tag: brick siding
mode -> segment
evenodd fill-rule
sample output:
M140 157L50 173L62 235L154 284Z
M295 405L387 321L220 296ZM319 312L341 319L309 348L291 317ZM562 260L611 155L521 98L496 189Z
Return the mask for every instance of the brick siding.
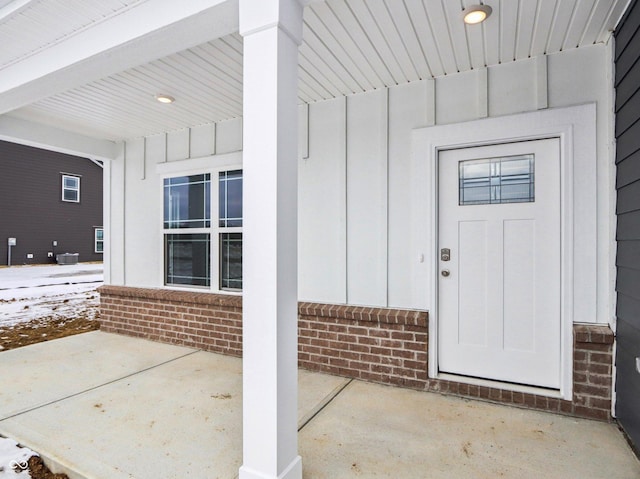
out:
M186 346L239 357L242 353L242 298L237 296L155 289L137 288L114 286L104 286L98 289L100 293L101 330L108 332L144 338L167 343Z
M428 313L420 311L309 303L299 303L299 365L303 368L368 381L502 403L529 408L602 420L611 420L611 401L613 350L614 335L607 325L574 325L574 354L573 401L568 401L534 394L444 380L428 378ZM114 286L104 286L99 289L101 296L101 330L237 356L242 355L242 298L238 296Z

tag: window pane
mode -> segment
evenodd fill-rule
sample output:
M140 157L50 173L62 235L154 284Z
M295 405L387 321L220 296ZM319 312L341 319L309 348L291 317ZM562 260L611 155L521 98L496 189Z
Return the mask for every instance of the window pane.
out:
M463 161L459 163L459 205L492 204L523 202L535 202L534 154L509 157Z
M78 200L78 191L76 190L64 189L63 192L63 197L64 201L68 201L77 202Z
M66 176L64 178L64 187L66 188L77 189L78 187L78 178Z
M96 232L96 239L99 240L103 240L104 236L104 231L101 229L97 229Z
M238 290L242 289L242 233L225 233L220 235L220 289L231 289Z
M103 241L98 241L96 242L95 251L99 253L103 252Z
M242 169L233 171L221 172L219 175L219 227L242 227L242 195L243 191L242 174Z
M170 229L177 228L202 228L210 226L210 174L187 176L164 179L164 228Z
M165 252L166 284L205 286L210 286L210 234L169 234L165 236Z

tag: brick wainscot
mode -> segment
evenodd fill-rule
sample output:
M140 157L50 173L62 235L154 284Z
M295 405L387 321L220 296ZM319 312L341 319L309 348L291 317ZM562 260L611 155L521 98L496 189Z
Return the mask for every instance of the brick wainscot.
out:
M574 346L573 401L567 401L534 394L428 378L428 313L419 311L310 303L299 303L299 365L303 368L368 381L491 401L558 413L603 420L611 420L611 402L613 333L606 325L574 325ZM242 353L242 296L115 286L104 286L99 289L101 296L101 327L103 331L145 338L239 357Z

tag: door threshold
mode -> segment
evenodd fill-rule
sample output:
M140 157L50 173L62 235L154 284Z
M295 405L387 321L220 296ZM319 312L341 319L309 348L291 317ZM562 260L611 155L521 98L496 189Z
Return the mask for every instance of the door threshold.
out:
M507 382L480 378L468 376L463 376L450 373L438 373L434 379L436 379L478 386L524 393L560 399L566 399L562 394L560 389L555 389Z

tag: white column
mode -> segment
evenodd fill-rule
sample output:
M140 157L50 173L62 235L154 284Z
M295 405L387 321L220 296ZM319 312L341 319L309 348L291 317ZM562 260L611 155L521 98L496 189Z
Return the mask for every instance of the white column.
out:
M304 0L240 0L240 33L244 38L243 152L243 242L243 463L239 475L239 479L302 479L302 465L297 442L297 127L297 91L298 49L302 35L302 15Z

